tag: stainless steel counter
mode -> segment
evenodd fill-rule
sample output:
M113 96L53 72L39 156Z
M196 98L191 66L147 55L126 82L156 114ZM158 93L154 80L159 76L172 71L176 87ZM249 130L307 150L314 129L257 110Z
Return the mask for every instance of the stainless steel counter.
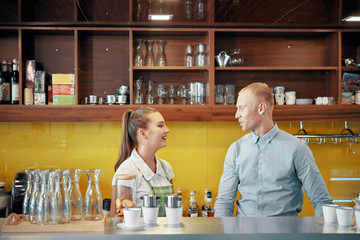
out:
M220 239L230 240L249 239L253 240L258 239L276 240L281 239L324 239L328 240L333 239L355 239L360 240L360 229L353 225L349 227L342 227L335 224L324 224L323 217L229 217L227 218L182 218L179 226L167 226L166 218L158 218L158 224L152 227L148 227L143 224L137 229L133 230L122 229L116 226L123 224L116 219L111 219L107 221L104 233L83 233L79 234L75 233L56 233L52 234L44 233L32 233L28 234L8 233L0 233L0 239L27 239L31 238L42 239L107 239L134 239L149 240L170 239L174 240L191 239L201 240ZM5 220L0 218L0 225L2 226Z

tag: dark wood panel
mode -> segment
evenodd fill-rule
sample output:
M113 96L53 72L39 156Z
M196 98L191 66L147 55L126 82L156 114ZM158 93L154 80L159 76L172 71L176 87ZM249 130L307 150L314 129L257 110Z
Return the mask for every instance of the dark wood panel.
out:
M128 32L108 32L86 31L80 31L79 36L79 76L78 80L79 92L79 98L82 98L91 94L94 94L100 97L104 97L108 94L115 94L116 90L121 85L125 85L129 86L129 37Z
M74 22L74 1L72 0L27 0L25 1L23 0L21 6L22 21L27 22Z
M314 25L319 24L333 24L338 22L338 0L310 0L306 1L290 0L275 0L271 1L265 0L259 0L255 1L249 0L237 0L233 1L215 0L215 22L234 22L246 24L247 23L271 26L275 26L285 24L310 24Z
M18 31L16 30L11 31L7 30L5 31L0 31L0 58L2 59L11 60L14 58L18 58Z
M0 8L0 23L18 22L18 0L1 0L0 3L1 7Z
M100 22L108 23L115 22L129 22L129 0L110 0L112 1L106 0L80 0L77 6L77 11L78 21L89 21L93 23Z
M331 41L327 41L329 36L335 35L335 33L329 33L325 35L321 34L314 34L309 36L307 32L302 35L300 33L284 35L285 34L273 33L253 34L245 33L217 32L215 38L216 38L215 47L215 55L221 51L226 50L228 51L237 48L241 48L244 58L244 65L247 66L309 66L326 66L335 65L335 57L329 58L328 52L330 47L336 45L335 38Z

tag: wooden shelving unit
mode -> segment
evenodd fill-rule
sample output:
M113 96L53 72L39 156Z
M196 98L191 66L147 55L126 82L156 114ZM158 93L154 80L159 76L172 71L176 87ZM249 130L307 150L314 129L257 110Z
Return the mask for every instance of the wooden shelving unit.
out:
M320 1L311 1L301 4L296 1L275 0L270 2L265 0L258 1L256 5L248 1L231 1L205 0L205 18L197 19L196 0L192 1L191 20L187 19L185 1L166 1L162 8L162 12L173 14L173 21L148 21L149 2L145 0L140 1L107 0L78 1L68 0L49 0L13 1L0 1L0 58L5 59L20 58L20 88L24 89L24 61L32 59L42 63L47 73L75 73L76 105L70 106L28 106L23 104L23 95L20 96L20 105L0 105L0 122L69 122L86 121L90 122L121 121L122 112L128 108L137 109L140 105L133 104L134 100L133 88L135 80L140 77L145 81L152 80L155 84L176 85L186 85L192 82L205 83L205 105L186 105L176 104L152 105L163 113L167 121L234 121L235 105L215 105L215 84L235 84L236 92L249 83L257 81L265 82L273 87L281 85L288 90L296 91L298 98L315 98L319 96L335 97L338 104L325 106L311 105L275 106L274 117L276 121L313 121L360 120L360 106L341 104L341 81L343 72L358 72L359 68L343 66L342 58L346 57L357 59L356 50L360 45L360 32L359 25L342 23L341 0ZM167 67L133 67L135 41L138 37L144 40L166 40L165 51L168 62ZM130 86L130 105L81 105L80 100L92 94L103 97L107 94L113 94L120 85ZM205 44L208 58L207 67L184 67L185 45ZM215 55L224 50L231 50L237 48L241 48L246 64L236 67L218 67L215 62ZM159 11L159 1L153 1L152 11ZM154 43L155 56L158 48Z

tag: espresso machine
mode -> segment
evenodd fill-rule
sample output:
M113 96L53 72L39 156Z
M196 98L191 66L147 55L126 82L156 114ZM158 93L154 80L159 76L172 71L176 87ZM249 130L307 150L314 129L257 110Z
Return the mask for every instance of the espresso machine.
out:
M27 176L25 172L17 172L15 175L13 182L12 188L11 207L11 212L13 213L22 214L22 210L24 195L26 191L27 183Z

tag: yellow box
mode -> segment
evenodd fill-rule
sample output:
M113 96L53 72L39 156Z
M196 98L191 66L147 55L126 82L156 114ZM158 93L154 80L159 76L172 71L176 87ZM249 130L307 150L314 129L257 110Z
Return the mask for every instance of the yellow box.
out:
M75 74L52 74L52 84L75 84Z

